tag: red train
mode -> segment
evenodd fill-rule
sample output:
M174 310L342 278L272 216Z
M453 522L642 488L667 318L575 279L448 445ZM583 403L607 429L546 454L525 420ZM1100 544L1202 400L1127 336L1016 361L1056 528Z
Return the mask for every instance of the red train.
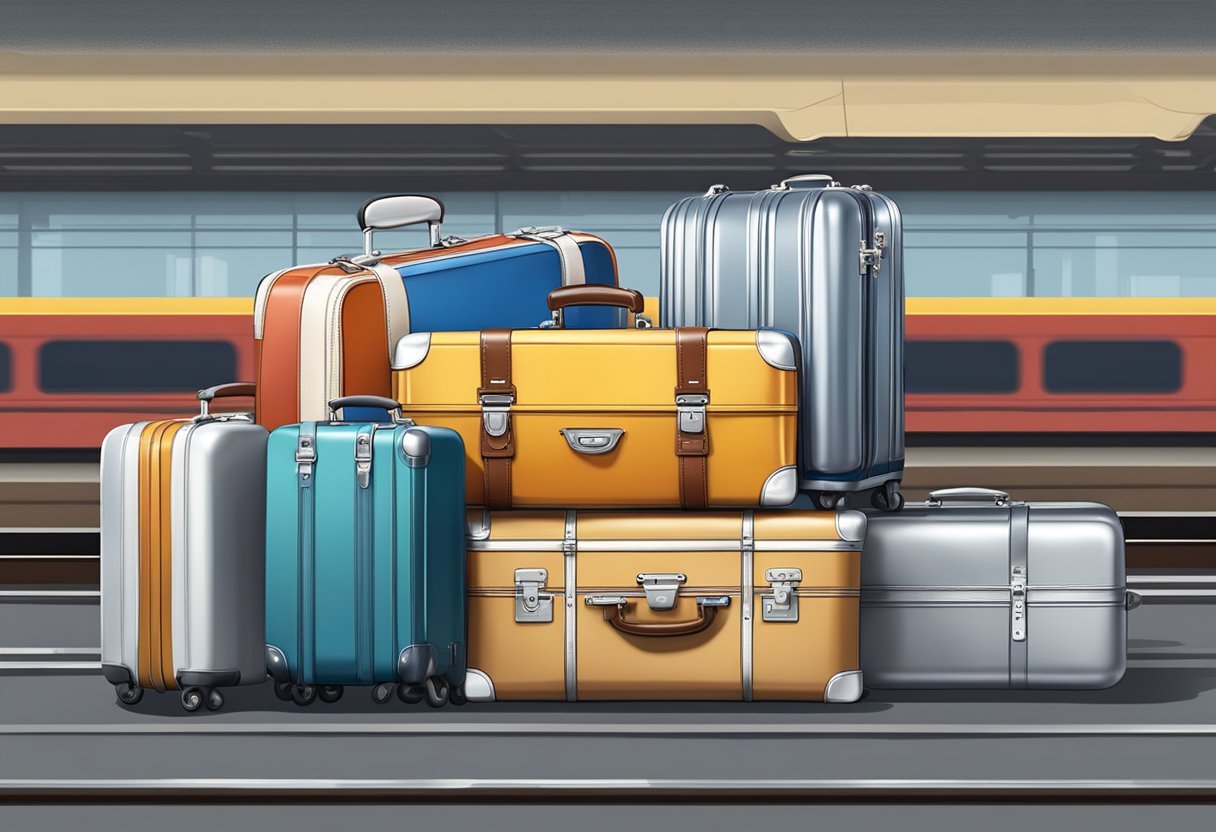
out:
M907 427L909 434L1149 434L1216 433L1216 299L1010 299L914 299L909 301L907 323ZM6 299L0 303L0 449L96 449L107 431L116 424L140 418L186 415L196 411L193 390L225 381L254 378L250 299Z

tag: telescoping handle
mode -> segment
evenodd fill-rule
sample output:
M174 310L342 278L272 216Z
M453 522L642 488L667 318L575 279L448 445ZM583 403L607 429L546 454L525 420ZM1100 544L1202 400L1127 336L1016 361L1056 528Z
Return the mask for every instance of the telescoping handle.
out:
M366 395L357 395L337 398L329 401L328 405L330 413L329 422L340 421L338 411L348 407L356 407L388 410L395 424L412 424L412 422L404 417L401 404L395 400L386 397Z
M801 174L782 180L779 184L771 186L771 190L788 190L822 188L841 187L841 183L833 179L830 175L822 174Z
M236 382L214 386L198 391L197 398L200 403L200 409L199 420L208 420L212 417L209 411L210 402L219 398L246 397L254 397L256 393L256 384L251 382Z
M374 198L363 205L356 216L364 235L364 255L373 257L373 236L375 231L400 228L425 222L428 226L429 243L432 248L440 246L440 230L445 211L443 203L432 196L417 194L396 194Z
M1007 506L1010 502L1010 495L1006 492L992 489L973 487L963 487L937 490L931 493L925 502L926 506L941 506L947 503L970 502L988 503L997 506Z
M638 328L649 328L650 322L643 314L646 300L640 291L609 286L584 284L562 287L552 290L548 295L548 306L553 315L551 321L543 323L541 327L551 327L560 328L564 325L563 310L569 307L594 305L624 308L635 316L635 322Z

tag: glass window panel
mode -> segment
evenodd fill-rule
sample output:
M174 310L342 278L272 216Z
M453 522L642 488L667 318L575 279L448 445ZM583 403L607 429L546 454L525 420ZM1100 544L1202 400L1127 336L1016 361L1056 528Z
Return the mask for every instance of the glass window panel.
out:
M1100 193L1045 193L1033 195L1036 202L1034 224L1038 226L1049 226L1079 228L1154 227L1170 228L1216 226L1216 205L1209 194L1201 193L1104 192Z
M952 297L1013 297L1025 294L1026 249L1008 249L960 250L944 249L913 249L905 251L904 260L906 291L909 296Z
M936 247L947 248L970 247L1003 247L1026 246L1028 234L1022 232L1000 233L977 231L955 230L957 231L905 231L904 242L905 248L918 247Z
M654 248L625 248L616 250L619 286L640 290L645 296L657 296L659 292L659 273L660 259L658 247Z
M16 229L18 226L18 201L14 198L6 199L4 195L0 193L0 229Z
M1018 349L1014 343L1002 341L910 340L905 345L905 388L908 393L977 393L991 394L1016 392L1020 386L1020 365Z
M1089 248L1085 249L1036 249L1034 253L1034 295L1039 296L1062 297L1076 296L1093 297L1161 297L1211 295L1216 291L1216 248L1196 250Z
M17 295L18 288L17 273L17 251L13 249L0 249L0 297L12 297Z
M17 232L0 231L0 248L17 247L18 237Z
M12 377L11 364L11 351L8 344L0 343L0 392L6 392L11 389L11 381Z
M301 194L296 196L295 201L298 228L335 230L352 229L358 231L355 216L358 210L368 199L370 195L361 195L336 193L334 194Z
M958 192L906 192L890 194L900 207L906 229L931 228L1017 228L1030 226L1034 195L1005 192L986 193Z
M291 247L293 243L293 235L291 231L275 231L269 230L247 231L228 230L224 231L198 231L195 235L195 245L201 247L217 246L222 247Z
M292 229L295 210L294 198L289 194L239 193L197 194L193 201L196 228L203 229Z
M218 297L253 296L260 281L265 275L296 264L291 248L277 249L256 249L235 248L231 249L198 249L195 264L195 294L199 296Z
M137 248L190 247L192 238L190 231L167 231L123 229L108 231L36 231L31 234L33 248L69 248L86 247L93 248L108 247Z
M1181 389L1182 357L1178 345L1171 341L1056 341L1047 345L1044 352L1044 389L1054 393L1172 393Z
M111 249L75 248L71 249L35 249L32 253L32 271L33 295L43 297L101 296L105 297L160 296L186 297L191 295L191 249Z
M48 229L91 229L124 228L147 229L190 228L192 221L191 194L123 193L59 193L29 195L23 209L29 211L33 228Z
M221 341L109 341L64 340L45 343L39 350L39 385L47 393L190 392L236 379L236 352L231 344Z
M302 246L324 248L331 251L340 252L362 250L362 234L356 229L338 231L300 231L297 235L297 245Z
M1192 231L1188 232L1168 231L1136 231L1095 230L1068 232L1046 232L1038 231L1033 234L1033 241L1036 248L1051 247L1088 248L1216 248L1216 232Z
M575 192L571 193L549 192L505 192L499 197L504 229L510 230L527 225L558 225L594 233L623 229L654 230L656 234L663 214L670 205L688 195L684 193L647 192L641 193L619 192Z

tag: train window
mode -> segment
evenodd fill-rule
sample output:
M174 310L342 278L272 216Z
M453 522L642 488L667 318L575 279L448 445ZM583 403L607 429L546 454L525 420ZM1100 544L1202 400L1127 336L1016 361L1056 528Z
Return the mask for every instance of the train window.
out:
M1143 393L1160 394L1177 392L1181 387L1182 373L1182 357L1180 347L1173 341L1136 341L1088 340L1084 341L1056 341L1047 345L1044 355L1044 389L1054 393Z
M51 393L142 393L187 392L236 379L237 354L232 344L221 341L137 341L59 340L45 343L39 351L39 376L41 390Z
M12 374L11 371L11 350L7 344L0 343L0 392L6 392L11 389Z
M908 393L996 394L1017 392L1020 385L1020 359L1016 345L1007 341L965 340L908 340L905 349L905 388Z

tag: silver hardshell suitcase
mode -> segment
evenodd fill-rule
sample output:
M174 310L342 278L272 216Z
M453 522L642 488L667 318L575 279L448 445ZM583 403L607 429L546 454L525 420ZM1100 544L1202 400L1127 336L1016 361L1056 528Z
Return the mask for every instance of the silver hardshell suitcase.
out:
M832 507L845 492L864 492L850 501L858 507L898 508L902 503L898 490L904 461L903 362L904 302L901 214L894 202L864 186L845 188L824 174L795 176L764 192L737 192L716 184L706 194L681 200L668 209L662 221L660 316L662 326L703 326L746 329L772 327L795 333L801 342L804 379L801 397L800 485L822 509Z
M1123 529L1114 510L1097 503L1024 503L1011 501L1006 493L986 489L966 488L934 492L923 507L910 507L898 513L871 514L862 560L861 661L867 685L876 688L1049 688L1103 689L1121 680L1126 666L1127 610L1139 605L1139 597L1126 591Z
M208 405L216 397L253 395L253 384L230 384L199 392L203 412L193 420L144 421L117 427L106 436L101 450L101 648L103 673L125 705L139 702L144 689L181 690L181 703L189 711L223 706L219 687L263 682L266 677L264 646L264 560L266 429L253 423L249 414L210 415Z

